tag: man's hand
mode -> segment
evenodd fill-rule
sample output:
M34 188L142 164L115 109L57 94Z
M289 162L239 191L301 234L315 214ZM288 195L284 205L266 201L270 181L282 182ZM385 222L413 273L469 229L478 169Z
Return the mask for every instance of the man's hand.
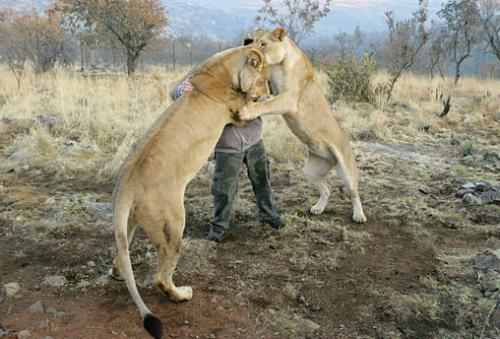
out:
M189 82L189 78L185 80L179 85L179 94L181 97L184 93L188 93L193 91L194 90L194 86Z

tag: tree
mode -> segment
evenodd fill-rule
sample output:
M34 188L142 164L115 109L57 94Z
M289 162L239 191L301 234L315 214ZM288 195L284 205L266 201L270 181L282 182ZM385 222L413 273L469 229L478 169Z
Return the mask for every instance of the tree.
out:
M447 45L455 65L455 84L458 84L461 74L461 66L465 60L471 56L472 49L480 40L479 28L480 24L480 18L477 0L448 0L442 7L438 14L445 22L447 30Z
M25 63L28 59L37 73L42 73L52 68L63 55L63 49L65 38L63 29L60 25L60 19L57 14L48 12L46 15L40 15L34 11L22 13L15 15L11 12L6 11L1 15L2 19L0 21L2 26L0 34L1 55L1 59L5 61L9 68L16 78L19 87L22 77Z
M483 27L484 33L484 38L490 49L493 54L500 60L500 36L499 38L500 30L500 3L496 0L481 0L479 4L480 12L480 20Z
M21 86L21 81L24 73L27 57L21 38L22 31L18 21L9 9L4 11L0 11L0 61L5 62L7 66L17 81L18 90Z
M446 59L448 52L446 48L446 41L447 37L446 34L446 30L444 27L440 27L433 30L433 35L430 46L428 50L428 56L430 76L433 80L437 70L442 79L445 77L443 69L446 63Z
M193 49L195 42L194 43L194 38L191 36L186 35L184 36L183 36L179 39L186 53L186 57L189 64L192 65L193 61Z
M274 26L281 26L287 31L289 36L298 44L309 35L313 33L315 24L330 12L331 0L320 1L318 0L282 0L283 9L279 9L272 4L272 0L263 0L263 5L258 11L259 15L255 19L256 24L266 24Z
M31 61L36 72L42 73L52 68L63 54L64 38L65 31L60 24L61 19L58 13L53 13L49 12L43 16L33 11L18 16L20 23L23 27L24 32L22 36L28 59Z
M159 35L167 23L164 8L159 0L57 0L55 8L65 13L67 18L74 20L74 18L84 23L85 27L90 27L101 33L108 33L122 46L125 51L127 59L127 73L130 75L134 73L137 67L139 57L144 50L153 39Z
M393 90L395 84L403 73L411 68L414 64L418 55L428 40L430 34L429 30L424 27L427 20L427 0L418 0L419 8L414 12L411 18L403 20L397 21L393 12L391 11L386 12L387 23L389 31L389 35L384 42L384 52L388 65L388 70L391 77L389 83L388 100L391 99Z
M334 38L335 42L335 49L338 50L339 58L343 60L351 58L357 54L359 48L363 42L364 37L362 32L359 26L356 26L354 33L351 35L345 32L340 32L336 34Z

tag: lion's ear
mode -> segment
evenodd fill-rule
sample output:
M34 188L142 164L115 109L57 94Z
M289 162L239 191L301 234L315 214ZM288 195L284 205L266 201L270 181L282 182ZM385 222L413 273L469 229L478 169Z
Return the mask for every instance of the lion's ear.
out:
M276 28L272 31L272 37L276 40L283 41L287 34L284 28L280 27Z
M265 58L264 54L260 51L256 49L252 48L248 53L247 64L253 67L258 71L260 72L262 69L265 62Z
M248 34L244 37L242 45L245 46L249 45L254 42L254 38L249 34Z

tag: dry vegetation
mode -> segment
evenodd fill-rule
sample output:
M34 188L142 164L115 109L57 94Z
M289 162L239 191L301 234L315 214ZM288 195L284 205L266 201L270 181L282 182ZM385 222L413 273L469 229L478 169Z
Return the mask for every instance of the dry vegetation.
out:
M473 338L499 335L490 318L499 292L484 293L484 283L500 286L499 271L478 272L473 266L475 256L488 248L500 256L499 205L467 206L454 196L457 188L466 181L480 179L498 186L500 119L500 81L465 78L453 90L452 110L444 119L437 116L443 110L439 96L450 88L450 81L409 74L397 81L392 103L334 103L334 113L353 139L362 178L360 191L368 213L369 224L360 226L349 223L349 198L337 194L323 216L313 217L306 213L316 194L302 179L300 169L306 152L279 117L266 117L264 139L271 156L274 186L280 209L289 226L277 233L258 225L249 181L243 179L235 215L235 238L214 248L203 237L210 212L209 173L203 171L191 184L187 194L187 233L177 279L194 284L196 299L181 306L167 303L152 289L144 296L177 337L214 334L219 337L295 337L312 336L303 320L308 318L321 325L314 333L321 338L430 338ZM22 298L9 303L0 301L0 314L7 309L11 315L0 319L1 325L12 332L26 328L38 335L104 337L112 333L120 337L144 335L131 312L122 318L122 310L134 308L123 285L110 283L105 276L111 260L112 241L109 214L96 214L88 203L108 203L116 171L134 143L171 101L168 95L169 88L187 69L173 73L157 67L130 79L124 75L85 76L58 69L38 76L28 71L20 89L6 68L0 70L0 248L4 259L0 284L18 280L22 286ZM155 253L142 234L131 246L141 288L150 289ZM26 314L26 307L38 299L61 312L47 319L54 325L42 328L32 325L34 315ZM68 281L65 289L44 288L40 291L40 279L49 274L64 275ZM317 73L326 93L328 80L324 73ZM85 295L77 304L60 298L62 294L70 299ZM80 322L98 324L85 330L75 324ZM333 174L329 182L334 188L338 181ZM387 76L379 73L376 80L382 83ZM88 312L77 312L79 306Z

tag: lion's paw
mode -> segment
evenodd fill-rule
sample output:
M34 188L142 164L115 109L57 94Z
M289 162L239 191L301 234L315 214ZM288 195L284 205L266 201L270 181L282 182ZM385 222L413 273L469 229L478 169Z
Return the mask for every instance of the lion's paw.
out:
M310 214L314 215L318 215L322 214L324 210L324 206L322 206L322 205L318 203L316 204L310 208Z
M191 300L193 295L193 291L191 286L180 286L182 287L178 287L177 290L178 297L176 301L187 301Z
M366 216L364 215L363 211L355 211L353 214L352 218L355 223L357 223L361 224L366 222L367 220Z
M242 107L240 111L239 109L238 116L238 118L242 120L252 120L256 118L257 117L255 112L256 110L257 105L253 103L248 103L248 104Z

